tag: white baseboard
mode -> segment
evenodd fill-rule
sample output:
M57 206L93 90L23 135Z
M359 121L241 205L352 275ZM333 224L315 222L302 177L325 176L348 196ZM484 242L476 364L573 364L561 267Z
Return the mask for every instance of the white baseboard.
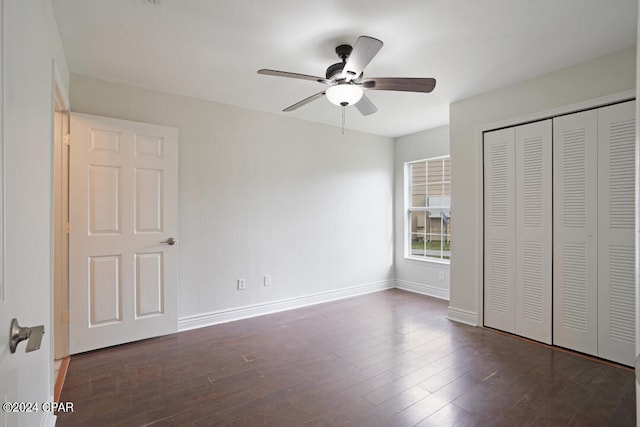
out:
M466 310L453 307L449 305L448 310L448 319L454 321L465 324L473 326L477 326L477 313L473 311Z
M399 289L421 294L444 300L449 300L449 290L429 285L418 283L402 280L395 280L395 287Z
M311 305L333 301L374 292L390 289L394 287L394 281L391 280L387 281L382 281L336 290L309 295L247 306L182 317L178 319L178 331L184 331L253 317L268 314L299 308Z

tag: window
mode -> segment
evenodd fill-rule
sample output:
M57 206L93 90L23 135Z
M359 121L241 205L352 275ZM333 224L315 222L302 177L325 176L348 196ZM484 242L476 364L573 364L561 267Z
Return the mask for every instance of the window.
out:
M450 156L445 156L418 161L405 163L406 172L405 176L407 200L407 223L405 228L407 238L406 257L415 259L444 261L448 263L450 258L451 228L450 191Z

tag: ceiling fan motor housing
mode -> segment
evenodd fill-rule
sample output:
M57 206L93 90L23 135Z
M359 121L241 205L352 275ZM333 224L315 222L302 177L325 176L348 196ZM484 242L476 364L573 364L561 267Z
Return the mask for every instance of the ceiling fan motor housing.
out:
M327 79L331 79L335 76L341 74L345 64L344 62L341 62L330 65L327 69L326 72L326 77Z
M345 65L347 60L353 49L351 45L344 44L336 47L335 52L340 58L342 62L336 63L329 66L326 71L326 78L329 79L341 73Z

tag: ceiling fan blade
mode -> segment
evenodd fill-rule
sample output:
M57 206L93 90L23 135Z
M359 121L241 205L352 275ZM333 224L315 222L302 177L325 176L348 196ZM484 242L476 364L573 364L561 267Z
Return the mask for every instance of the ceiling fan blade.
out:
M261 69L257 71L258 74L274 76L293 78L307 80L316 81L322 83L327 83L329 82L326 78L315 76L297 73L267 69Z
M372 114L376 112L377 108L367 96L363 94L362 98L355 104L355 106L359 111L362 115L367 116Z
M362 84L365 88L375 90L401 91L418 92L423 92L430 93L435 87L437 81L433 78L367 78L362 81Z
M350 55L349 56L343 70L343 75L348 80L352 80L360 76L364 69L383 46L383 42L372 37L366 36L360 36L357 40Z
M284 109L283 112L289 112L297 109L325 95L325 91L322 91L304 99Z

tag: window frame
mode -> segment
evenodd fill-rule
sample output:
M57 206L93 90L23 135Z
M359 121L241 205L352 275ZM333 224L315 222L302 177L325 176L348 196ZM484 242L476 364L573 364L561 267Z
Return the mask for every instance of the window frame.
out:
M404 258L409 260L450 265L450 253L449 258L435 257L424 255L412 255L412 235L415 234L412 229L412 213L421 212L429 213L436 209L448 208L451 211L450 202L451 202L450 155L445 155L410 161L404 163ZM449 159L449 180L444 180L444 167L443 170L443 179L436 184L448 184L449 188L449 195L441 194L441 196L449 196L449 206L435 207L417 207L411 206L412 202L412 189L414 186L412 180L412 165L419 163L425 163L425 167L430 161ZM450 245L451 239L451 226L449 222L447 230L440 229L439 235L442 243L442 238L447 237ZM425 188L429 187L428 172L425 172ZM425 231L424 235L433 234ZM429 197L426 193L424 197ZM449 221L451 217L449 214Z

